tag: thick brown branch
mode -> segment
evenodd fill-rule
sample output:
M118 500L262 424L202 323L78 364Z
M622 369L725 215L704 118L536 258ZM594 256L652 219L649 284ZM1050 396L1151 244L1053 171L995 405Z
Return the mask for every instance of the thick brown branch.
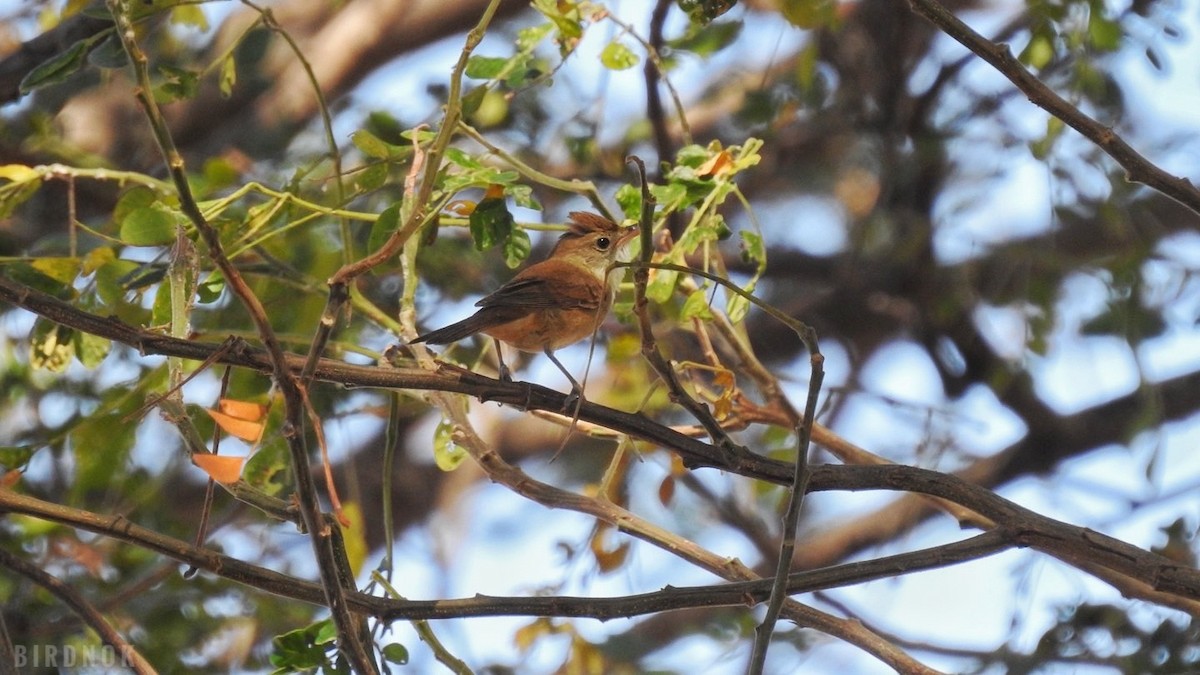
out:
M495 616L556 616L607 620L696 607L751 606L768 598L772 581L761 580L709 586L667 587L657 591L626 596L597 598L563 596L545 597L506 597L479 595L468 598L440 600L397 600L353 592L347 597L352 610L388 621L442 619ZM6 490L0 490L0 512L19 513L77 528L142 547L172 559L262 591L308 603L323 604L323 592L318 584L264 568L146 529L120 517L110 517L51 503ZM791 594L813 592L944 567L992 555L1011 547L999 533L986 533L965 540L896 555L792 574L787 587Z
M315 379L348 387L369 387L391 389L436 390L466 394L518 408L556 412L563 409L567 395L534 384L503 382L464 370L447 366L437 374L422 370L359 366L322 358L314 372ZM114 317L101 317L79 309L54 297L0 276L0 298L62 325L128 345L142 353L171 356L204 361L220 348L219 344L179 339L131 326ZM712 467L779 484L790 483L792 472L790 464L747 453L736 455L731 462L712 445L677 432L643 416L584 401L580 409L580 419L677 451L690 467ZM268 356L258 349L229 350L216 362L272 373L272 366ZM304 368L304 357L286 353L285 362L294 374Z

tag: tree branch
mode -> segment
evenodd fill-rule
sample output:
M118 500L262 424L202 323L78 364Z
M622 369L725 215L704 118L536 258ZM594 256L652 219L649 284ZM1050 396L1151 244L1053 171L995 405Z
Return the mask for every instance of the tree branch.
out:
M1187 179L1171 175L1141 155L1110 127L1100 123L1056 93L1030 72L1015 58L1006 44L997 44L977 33L936 0L908 0L912 10L929 21L992 66L1007 78L1035 104L1073 128L1105 152L1124 168L1129 181L1146 185L1172 198L1196 213L1200 214L1200 191Z
M21 576L49 592L74 610L84 623L98 634L102 642L112 648L120 658L122 664L140 675L152 675L158 671L116 630L98 610L71 586L18 556L0 547L0 565Z

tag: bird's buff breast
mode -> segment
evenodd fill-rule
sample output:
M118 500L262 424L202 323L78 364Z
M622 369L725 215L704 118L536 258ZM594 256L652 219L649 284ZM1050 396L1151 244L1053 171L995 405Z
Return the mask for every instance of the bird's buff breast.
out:
M601 307L599 311L592 309L554 309L535 312L510 322L486 329L483 332L510 345L519 350L529 352L539 352L548 347L553 350L572 344L592 335L606 313L607 307Z

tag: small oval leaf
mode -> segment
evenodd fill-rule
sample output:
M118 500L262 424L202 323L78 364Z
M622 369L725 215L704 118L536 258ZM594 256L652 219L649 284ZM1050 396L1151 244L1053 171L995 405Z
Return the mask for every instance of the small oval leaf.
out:
M129 212L121 222L119 237L124 243L135 246L151 246L168 244L174 241L176 235L174 219L167 213L159 209L151 207L138 207Z

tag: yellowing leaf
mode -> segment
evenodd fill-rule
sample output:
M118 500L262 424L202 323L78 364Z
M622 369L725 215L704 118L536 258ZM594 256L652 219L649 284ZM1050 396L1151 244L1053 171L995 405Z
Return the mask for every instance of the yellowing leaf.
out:
M265 426L261 422L239 419L214 410L204 409L223 431L231 435L251 443L257 443L261 437Z
M74 281L81 268L81 264L79 258L55 257L33 259L30 264L33 268L53 279L65 285L70 284Z
M627 559L631 547L629 540L625 541L613 548L607 548L604 542L605 534L609 528L601 528L596 531L590 542L590 547L601 572L606 573L619 569Z
M365 521L362 510L357 502L346 502L342 504L341 514L349 524L342 527L343 539L348 562L352 572L356 575L360 572L369 550L365 535Z
M230 484L236 482L240 477L246 457L197 453L192 456L193 463L204 471L214 481L224 484Z
M670 470L671 475L676 476L683 475L687 470L682 459L679 455L673 454L671 455Z
M81 273L88 276L110 262L116 259L116 253L111 247L103 246L94 249L84 256L82 262Z
M42 369L58 373L64 372L69 365L74 354L73 330L45 320L39 319L35 324L30 340L30 364L36 369Z
M548 618L539 618L533 622L518 629L514 635L514 643L520 652L525 653L535 644L540 637L555 633L553 625Z
M631 68L637 65L639 61L639 57L623 43L614 40L604 47L600 55L601 63L608 69L617 71Z
M33 180L38 179L39 173L34 169L28 166L17 164L10 164L6 165L0 165L0 179L6 179L15 183L21 183Z

